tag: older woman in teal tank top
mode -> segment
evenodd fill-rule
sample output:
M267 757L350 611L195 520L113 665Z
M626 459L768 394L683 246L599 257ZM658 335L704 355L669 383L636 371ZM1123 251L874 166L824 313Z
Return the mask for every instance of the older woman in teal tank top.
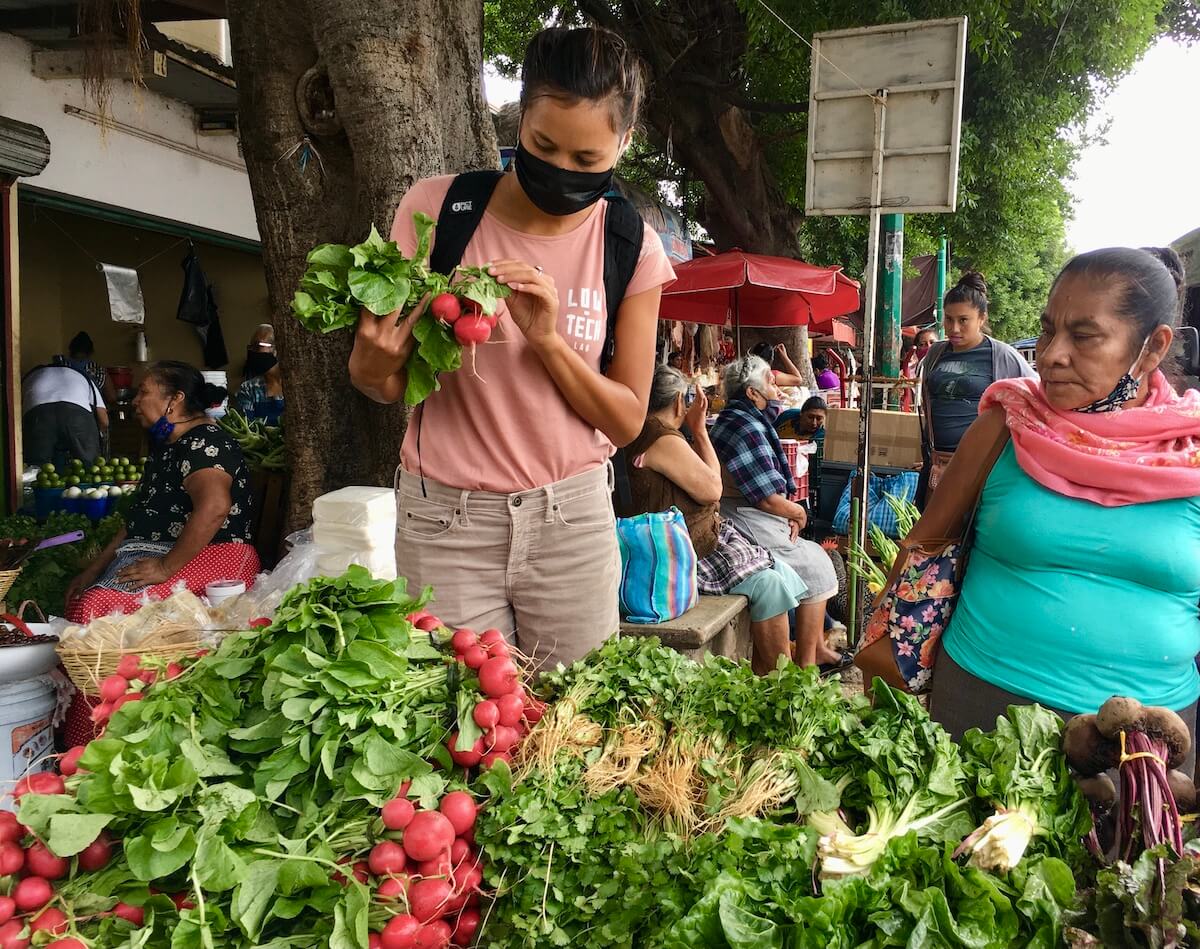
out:
M934 673L930 712L957 738L971 727L991 728L1008 704L1038 702L1066 716L1094 711L1114 693L1178 710L1194 733L1200 682L1195 659L1200 650L1200 393L1177 395L1160 369L1170 350L1179 313L1182 267L1173 251L1114 248L1074 257L1055 281L1043 319L1036 360L1042 380L1006 380L992 386L946 475L947 494L937 493L912 539L952 536L967 485L978 483L991 446L1009 439L987 478L979 503L974 543L959 602L943 638Z

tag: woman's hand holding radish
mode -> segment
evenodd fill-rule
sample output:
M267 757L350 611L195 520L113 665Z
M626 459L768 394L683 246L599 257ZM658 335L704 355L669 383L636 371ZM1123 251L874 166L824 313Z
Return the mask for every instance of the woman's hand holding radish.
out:
M559 298L554 279L539 268L519 260L504 260L491 263L487 271L501 284L509 287L514 292L507 302L508 310L513 320L532 346L536 349L560 339L558 332Z
M349 364L349 371L353 385L370 398L386 404L395 403L403 397L405 386L404 367L415 349L416 342L412 332L414 326L428 306L429 299L427 295L409 314L394 313L384 317L377 317L365 309L361 312Z

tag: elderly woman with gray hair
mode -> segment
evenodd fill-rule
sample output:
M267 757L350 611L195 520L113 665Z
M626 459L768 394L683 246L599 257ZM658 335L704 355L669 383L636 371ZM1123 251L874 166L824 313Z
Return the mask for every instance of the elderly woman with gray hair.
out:
M807 523L807 511L790 497L795 490L793 475L774 425L783 404L769 364L757 356L748 356L729 365L724 377L727 405L712 428L711 440L724 467L721 512L739 532L791 567L804 583L807 591L797 610L796 661L802 665L845 665L846 658L828 647L824 639L825 604L838 593L838 582L832 561L820 545L798 538Z
M790 566L751 542L718 514L722 492L721 467L705 427L707 399L700 389L692 390L682 372L672 367L659 365L656 370L650 394L647 419L640 435L625 450L632 462L630 473L631 504L618 504L618 514L625 517L677 508L684 514L699 561L697 575L700 592L711 595L740 594L749 598L753 647L752 666L759 675L772 671L781 655L791 656L788 615L806 596L806 587ZM680 430L685 424L693 438L690 446Z

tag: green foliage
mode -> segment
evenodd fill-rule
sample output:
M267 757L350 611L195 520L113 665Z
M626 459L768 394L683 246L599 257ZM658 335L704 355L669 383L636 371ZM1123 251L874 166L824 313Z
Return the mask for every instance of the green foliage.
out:
M120 515L110 515L95 523L84 515L56 512L40 523L31 517L16 515L0 520L0 538L27 539L35 542L79 530L84 531L84 541L50 548L34 553L23 567L6 600L13 608L27 600L35 602L46 615L62 616L65 612L65 592L71 580L106 547L125 522Z
M1200 37L1200 14L1193 0L1106 0L1081 4L1058 0L889 0L873 5L851 0L813 4L797 0L778 0L770 6L804 37L823 30L963 15L969 18L969 43L961 150L958 212L952 215L906 217L906 256L931 252L944 232L950 238L956 266L981 270L996 289L991 321L998 336L1012 340L1033 334L1050 282L1063 257L1063 222L1071 207L1066 184L1079 149L1081 128L1110 88L1162 34L1190 40ZM686 81L688 45L706 41L714 22L727 19L733 6L745 32L728 40L729 57L703 62L704 78L730 89L730 101L807 102L811 52L755 0L701 0L689 5L686 18L669 16L669 4L630 5L592 0L491 0L485 3L485 54L511 75L521 58L526 40L543 23L598 19L620 31L639 49L655 49L663 63L679 62L670 79L652 87L647 134L627 156L619 172L678 204L687 220L704 223L703 165L689 166L674 113L699 96L718 100L723 93ZM808 120L804 112L746 112L786 202L803 209ZM797 253L815 264L843 264L851 274L861 274L865 265L866 218L805 219L798 235ZM689 143L701 155L723 147L717 142ZM664 195L655 182L673 181L675 190Z

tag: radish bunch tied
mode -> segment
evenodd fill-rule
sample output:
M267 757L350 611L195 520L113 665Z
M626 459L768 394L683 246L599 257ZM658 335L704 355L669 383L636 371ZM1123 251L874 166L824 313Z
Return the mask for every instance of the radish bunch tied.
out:
M321 244L307 255L308 266L293 299L292 311L306 328L314 332L327 333L355 326L363 309L378 317L418 315L412 331L417 345L405 368L407 373L406 402L416 406L438 388L437 374L457 370L462 365L463 349L488 341L497 319L496 312L499 301L510 294L509 288L497 282L483 267L458 266L451 275L438 274L428 268L435 220L420 212L413 216L418 245L411 259L403 255L394 241L385 241L373 226L367 240L358 245Z

